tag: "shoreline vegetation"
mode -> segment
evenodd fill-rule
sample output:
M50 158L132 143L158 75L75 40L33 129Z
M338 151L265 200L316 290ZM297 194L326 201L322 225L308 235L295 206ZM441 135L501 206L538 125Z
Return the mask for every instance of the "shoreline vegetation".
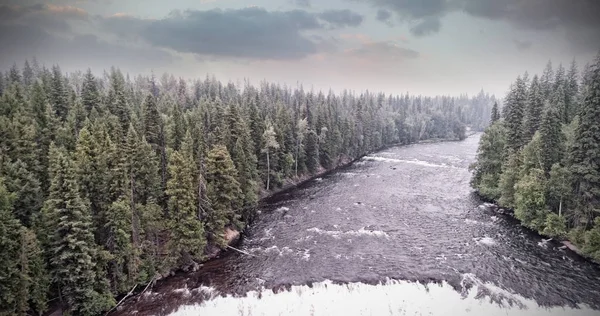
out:
M564 246L597 263L600 261L600 52L591 64L587 64L580 74L574 60L568 71L560 64L555 71L549 61L541 76L535 75L531 78L526 72L511 85L502 110L495 106L492 112L491 124L481 136L476 162L471 167L473 174L471 185L484 200L493 201L499 208L514 210L514 216L522 225L548 237L561 241Z
M152 282L174 271L197 269L200 262L223 249L251 220L260 197L290 183L290 179L303 179L391 144L406 144L435 138L465 138L466 125L480 131L486 126L495 98L487 94L431 97L348 91L333 92L305 91L302 86L292 87L264 82L256 86L244 81L243 86L217 81L214 77L192 80L177 79L167 74L160 77L124 74L115 67L97 76L89 70L64 74L58 65L48 68L34 61L0 73L0 246L5 252L0 264L0 313L15 315L42 314L51 309L78 315L99 315L111 310L123 297L150 286Z
M425 144L441 142L449 142L462 141L461 137L456 138L446 138L430 139L404 144L400 143L392 144L383 147L372 151L352 160L341 161L335 166L330 169L323 169L312 175L307 175L295 180L291 179L285 184L281 188L268 192L263 191L259 199L257 208L262 203L268 202L269 200L305 185L307 183L336 172L351 165L368 155L374 153L393 147L406 146L416 144ZM228 227L225 238L229 247L221 249L204 258L192 272L199 271L204 263L220 258L223 255L230 251L235 251L247 255L251 255L235 248L244 238L244 233L245 229L242 231L232 230ZM120 302L120 304L127 304L129 300L134 299L145 292L146 288L142 291L128 293ZM151 284L170 277L177 273L176 271L171 271L166 275L159 279L152 280ZM478 132L471 132L465 136L467 138L476 134ZM178 271L183 273L187 273L191 271ZM246 228L250 227L252 223L249 223ZM116 305L114 309L119 308Z

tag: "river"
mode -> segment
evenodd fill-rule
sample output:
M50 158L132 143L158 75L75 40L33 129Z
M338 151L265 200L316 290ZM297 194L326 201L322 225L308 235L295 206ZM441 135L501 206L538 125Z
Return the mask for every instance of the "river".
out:
M207 263L198 272L173 276L141 295L139 300L127 303L117 315L313 315L600 315L600 267L519 226L510 216L498 214L478 199L469 186L470 173L467 166L474 161L480 134L459 142L444 142L395 147L369 155L351 165L268 201L238 247L252 256L230 251L221 258Z

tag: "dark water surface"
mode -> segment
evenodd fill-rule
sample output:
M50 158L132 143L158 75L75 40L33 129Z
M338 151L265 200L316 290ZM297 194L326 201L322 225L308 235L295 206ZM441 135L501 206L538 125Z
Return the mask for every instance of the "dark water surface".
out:
M475 158L479 134L460 142L446 142L396 147L370 155L350 166L281 196L261 209L261 214L239 247L253 256L230 252L222 258L208 263L197 273L175 276L144 293L136 303L132 301L118 314L157 315L473 315L600 315L600 268L551 242L544 242L541 237L517 225L512 218L496 213L481 202L470 190L468 166Z

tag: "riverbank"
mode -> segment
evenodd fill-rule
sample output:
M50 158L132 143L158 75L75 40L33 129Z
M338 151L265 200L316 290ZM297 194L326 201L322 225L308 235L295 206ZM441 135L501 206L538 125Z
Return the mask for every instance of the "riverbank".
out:
M583 252L575 243L567 238L557 238L546 235L539 231L530 228L522 224L520 220L515 216L513 210L504 208L499 206L496 201L488 199L482 196L476 191L477 196L484 202L484 206L492 208L492 210L499 214L504 215L509 215L513 219L518 222L518 225L534 232L547 240L554 240L561 245L559 248L564 249L568 249L577 255L584 259L594 263L600 265L600 261L599 261Z
M434 140L426 140L407 144L399 143L387 145L353 159L349 157L344 157L337 162L334 167L327 169L322 168L312 175L306 175L286 180L283 185L275 190L260 192L259 208L264 205L269 203L285 194L314 180L325 177L330 174L344 168L348 167L357 161L370 154L395 147L400 147L418 144L459 141L460 139L438 139ZM201 271L212 265L216 262L222 260L236 250L211 247L205 259L197 264L186 269L179 269L176 271L172 271L156 279L148 288L146 292L151 292L153 287L160 287L165 284L169 284L173 278L176 279L184 276L189 275L195 271ZM240 232L236 230L228 229L228 232L225 236L229 246L236 247L244 239L245 231ZM127 305L135 304L136 299L140 297L141 291L133 294L124 301L120 308L115 309L113 314L117 314Z

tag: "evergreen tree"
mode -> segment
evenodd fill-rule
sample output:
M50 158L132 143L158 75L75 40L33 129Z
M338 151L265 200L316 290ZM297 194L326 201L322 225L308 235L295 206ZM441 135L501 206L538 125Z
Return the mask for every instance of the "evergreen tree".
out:
M532 169L530 172L517 182L515 186L515 216L526 226L540 231L544 229L547 214L545 202L545 179L543 170L537 169Z
M182 260L189 261L189 259L194 259L198 260L202 259L203 254L206 243L203 224L199 218L199 214L197 196L197 188L198 174L193 159L191 145L191 135L188 133L183 145L185 147L180 151L176 151L171 154L169 160L169 179L166 192L169 198L168 202L170 219L171 232L173 236L174 245L173 250L176 255L182 257Z
M529 141L533 136L538 129L540 125L541 120L544 107L543 95L541 89L537 75L535 75L532 80L528 95L523 126L524 130L523 132L525 141Z
M310 174L316 173L319 167L318 154L318 136L313 129L308 129L306 137L305 154L306 152L305 163L307 168Z
M521 158L519 153L511 153L503 164L501 170L499 187L500 193L500 198L498 201L499 204L504 207L511 208L515 207L515 186L519 180L520 176L520 164Z
M266 154L267 171L266 178L266 191L270 190L271 169L270 160L270 152L279 148L279 144L276 139L276 134L273 126L271 122L267 120L266 128L263 134L263 146L262 152Z
M50 153L51 184L49 196L44 205L44 222L50 243L50 247L47 251L50 259L52 277L62 297L70 312L82 315L94 315L109 308L114 302L107 289L97 289L94 259L96 255L96 249L91 228L91 220L88 207L80 195L79 188L73 164L61 149L51 144Z
M475 171L471 181L471 186L478 190L481 195L489 199L498 200L501 195L499 188L500 176L502 168L503 156L504 149L506 145L504 126L502 122L497 121L488 128L480 138L476 161L470 168Z
M51 88L49 96L51 106L54 110L57 117L59 117L62 122L66 120L69 108L68 97L68 93L66 88L64 82L63 76L59 67L56 65L52 67Z
M591 223L592 220L600 210L600 120L598 119L600 116L600 52L591 67L589 84L584 91L586 91L580 111L579 125L576 131L574 145L572 149L572 164L571 168L576 184L576 195L579 203L578 207L579 213Z
M491 125L492 124L497 121L500 120L500 113L497 102L494 102L494 104L492 108L490 123L491 121Z
M516 82L508 96L506 102L506 117L505 117L507 132L507 142L508 148L514 152L518 151L524 144L523 129L523 120L525 108L526 94L526 88L524 80L520 77L518 77Z
M540 86L541 90L544 100L549 100L552 94L554 83L554 73L552 67L552 62L548 61L540 80Z
M35 79L35 76L33 68L32 68L29 63L27 59L24 64L23 73L23 84L28 88L32 85Z
M565 116L562 120L565 122L569 123L578 112L578 104L579 84L578 80L579 76L576 62L573 60L567 74L565 85L565 97L566 107Z
M186 133L186 127L183 114L183 111L181 107L178 102L173 102L172 115L172 120L170 128L170 133L171 147L175 150L179 150L184 137Z
M20 296L20 289L23 276L21 274L18 260L21 246L20 243L20 231L22 227L19 222L12 214L12 206L15 196L7 191L0 177L0 244L3 254L0 258L0 312L4 315L10 315L25 314L26 310L23 310L23 303L24 298Z
M548 174L553 164L560 162L563 154L563 146L564 138L561 129L561 125L559 113L554 107L550 107L545 111L541 126L540 127L540 134L541 148L540 157L542 168Z
M207 215L206 226L212 235L212 240L224 247L224 242L222 234L224 227L230 224L239 227L244 225L239 222L240 218L239 208L241 205L239 198L242 192L236 179L237 173L226 147L221 145L217 145L208 153L206 178L207 182L207 195L210 205L210 209Z
M90 69L88 69L84 77L82 86L81 95L82 104L85 110L88 115L94 109L101 112L100 109L100 99L99 90L97 85L96 80Z

